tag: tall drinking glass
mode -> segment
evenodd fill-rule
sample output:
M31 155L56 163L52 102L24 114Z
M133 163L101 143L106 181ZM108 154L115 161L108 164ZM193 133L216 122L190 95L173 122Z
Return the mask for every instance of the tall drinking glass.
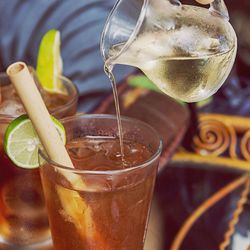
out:
M117 121L115 116L107 115L80 115L63 119L67 136L67 149L75 167L74 169L59 164L48 159L43 152L39 152L41 165L40 169L47 207L52 236L55 250L104 249L123 249L138 250L143 249L144 240L159 158L161 152L162 144L157 132L148 125L140 121L128 118L122 118L124 151L124 158L121 157L119 139L117 135Z
M42 189L39 169L23 169L17 166L9 160L8 156L4 153L4 134L7 127L12 120L17 116L25 112L20 100L15 91L10 81L5 73L0 73L1 96L0 111L0 250L28 250L43 249L52 245L50 232L47 218L47 214ZM64 95L46 93L43 89L39 88L45 102L51 113L58 118L75 114L77 106L78 92L74 84L66 77L60 76L59 80L63 83Z

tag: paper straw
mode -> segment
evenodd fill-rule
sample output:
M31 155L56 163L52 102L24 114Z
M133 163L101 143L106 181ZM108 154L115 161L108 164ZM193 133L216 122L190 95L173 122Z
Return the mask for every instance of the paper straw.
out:
M22 101L26 111L29 116L42 144L44 147L50 159L60 164L70 167L74 167L63 143L52 121L49 113L45 105L33 79L26 65L22 62L18 62L8 66L7 73L11 80L19 96Z
M35 129L41 142L47 153L50 159L62 165L69 167L74 168L73 164L63 143L52 121L49 113L45 105L33 79L25 63L21 62L16 62L8 67L7 73L16 90ZM96 228L93 224L91 208L87 205L78 193L74 191L74 197L72 197L71 193L67 193L67 190L57 185L57 192L64 210L72 219L82 238L89 238L93 240L99 240L101 246L106 245L101 236L98 232L89 230L91 228ZM60 172L71 184L75 190L84 190L85 184L81 177L76 174L67 173L67 176L61 170ZM75 200L77 200L77 209L75 206ZM83 226L89 226L87 231ZM84 214L81 212L84 211Z

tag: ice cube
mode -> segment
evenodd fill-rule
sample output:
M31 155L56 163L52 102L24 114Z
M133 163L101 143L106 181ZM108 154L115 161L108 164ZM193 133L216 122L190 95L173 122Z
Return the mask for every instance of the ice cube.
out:
M197 49L197 45L198 41L201 37L201 33L200 35L194 27L191 27L183 26L179 29L174 31L174 33L172 39L170 39L170 41L173 47L176 51L180 51L185 54L188 55L193 54Z
M205 38L201 39L197 47L197 51L199 52L199 55L204 54L215 53L220 51L220 43L219 39L213 38L207 37L209 38Z
M10 84L2 85L1 87L1 91L2 101L9 100L9 99L14 100L20 99L19 98L15 90L13 85L9 83Z
M183 26L178 30L176 30L172 40L173 44L173 47L180 50L186 54L187 55L195 56L210 55L208 54L219 52L220 48L220 43L219 39L211 37L211 35L210 34L205 32L199 28L195 26L187 27L188 26Z
M4 100L0 105L0 115L6 115L15 117L20 115L24 113L25 111L23 106L20 101L14 100Z

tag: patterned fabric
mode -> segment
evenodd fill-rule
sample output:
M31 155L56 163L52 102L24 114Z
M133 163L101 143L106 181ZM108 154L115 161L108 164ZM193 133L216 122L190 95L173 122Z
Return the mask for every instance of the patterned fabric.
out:
M40 41L44 33L49 29L54 28L61 31L61 49L64 66L64 74L75 82L79 89L81 95L79 108L82 112L91 110L98 100L104 96L106 92L111 91L111 86L109 81L103 71L103 60L99 48L101 33L103 29L105 21L116 0L15 0L0 0L0 6L1 13L0 18L0 67L1 71L5 70L8 65L18 60L22 60L29 64L36 66L37 54ZM125 77L132 69L128 67L121 67L115 74L118 81Z

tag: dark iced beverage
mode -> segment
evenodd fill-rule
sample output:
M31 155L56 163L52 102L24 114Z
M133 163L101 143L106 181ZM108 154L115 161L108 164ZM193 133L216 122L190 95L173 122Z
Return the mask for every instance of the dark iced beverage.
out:
M121 249L138 250L143 249L144 240L149 210L156 176L159 157L161 150L161 142L156 132L146 124L132 119L123 119L123 144L124 154L122 158L120 144L117 135L116 117L111 116L85 115L65 119L64 124L67 134L67 149L75 167L74 169L51 162L47 157L41 154L41 176L48 210L49 220L55 250L102 249Z
M0 106L0 192L0 250L12 250L43 249L43 247L51 245L51 240L45 205L40 176L39 169L23 169L15 166L4 152L3 141L5 131L9 123L16 117L25 112L22 104L6 74L2 73L0 76L1 101ZM78 94L77 90L73 83L62 75L59 80L62 81L64 88L62 93L56 93L52 94L43 90L37 81L41 94L48 108L53 115L59 118L69 115L75 114L77 106Z
M34 69L32 67L28 67L35 81L45 103L49 111L53 115L58 118L62 118L67 116L74 115L76 112L78 99L79 95L76 87L71 81L71 80L63 76L58 76L57 80L61 82L62 89L55 93L50 93L43 89L38 80L35 73ZM26 112L25 111L20 99L17 94L6 73L0 73L0 101L1 99L0 106L0 116L7 116L16 117Z

